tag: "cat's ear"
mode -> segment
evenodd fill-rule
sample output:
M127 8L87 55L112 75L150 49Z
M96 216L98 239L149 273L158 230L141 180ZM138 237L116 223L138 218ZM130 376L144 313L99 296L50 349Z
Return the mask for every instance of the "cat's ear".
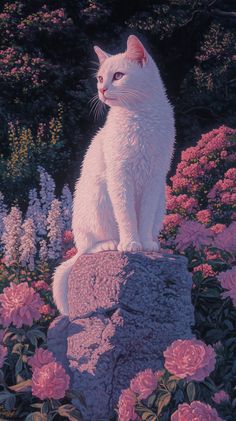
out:
M97 55L97 56L99 60L100 66L109 56L110 58L110 54L107 53L103 51L100 47L96 46L94 46L94 50Z
M147 63L148 59L148 55L143 45L139 39L135 36L134 35L130 35L127 40L127 49L125 53L126 57L132 60L136 61L143 66Z

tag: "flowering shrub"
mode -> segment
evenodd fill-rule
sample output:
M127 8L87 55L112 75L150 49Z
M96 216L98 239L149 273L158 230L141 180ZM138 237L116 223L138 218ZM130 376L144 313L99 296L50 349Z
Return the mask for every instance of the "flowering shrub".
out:
M236 204L235 198L236 176L235 166L236 158L236 131L223 126L202 136L197 145L182 152L182 161L177 165L177 170L166 190L167 202L167 213L160 239L164 250L185 255L188 259L189 269L192 273L193 285L192 296L195 309L195 323L194 332L198 339L176 340L164 351L164 369L156 379L154 373L148 369L131 380L130 387L122 392L118 405L118 421L127 419L157 421L211 421L234 420L236 416L235 405L235 396L234 357L236 350L235 332L236 326Z

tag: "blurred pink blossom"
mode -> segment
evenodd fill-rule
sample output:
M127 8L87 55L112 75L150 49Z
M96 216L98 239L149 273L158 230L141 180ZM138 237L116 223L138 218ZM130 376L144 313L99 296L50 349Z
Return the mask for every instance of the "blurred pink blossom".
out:
M189 404L185 403L179 405L177 410L173 413L171 417L171 421L223 421L218 415L217 411L209 405L205 403L198 401L193 401L193 402Z
M54 362L55 362L55 359L52 352L51 352L46 349L41 348L37 348L34 355L30 358L28 359L28 363L32 368L32 370L35 370L35 368L40 368L49 363Z
M138 373L131 382L130 385L130 389L134 392L138 394L139 399L145 399L150 395L151 395L153 391L157 388L157 385L158 377L156 373L154 373L151 369L147 369L142 372Z
M135 420L139 419L135 412L136 397L135 393L128 388L128 389L123 390L120 396L118 403L118 421L125 421Z
M189 246L193 246L198 250L201 246L205 245L209 245L212 243L213 235L212 231L201 224L195 221L184 221L180 227L177 234L175 241L176 246L177 250L182 251L186 250Z
M229 394L223 390L220 391L215 393L213 397L212 398L215 403L220 404L221 402L228 401L229 399Z
M64 368L60 364L56 362L51 362L41 367L36 367L33 372L32 379L32 394L42 400L47 399L60 399L64 397L66 391L69 387L70 379Z
M234 268L228 270L224 272L221 272L218 276L218 278L222 287L223 288L227 290L223 294L222 292L222 297L225 298L230 297L232 300L235 307L236 305L236 266L232 267Z
M219 223L217 224L216 224L210 227L211 230L216 234L217 234L223 231L226 227L226 225L224 224Z
M217 234L214 240L214 244L213 245L218 248L226 250L226 251L235 253L236 251L236 221L233 221L230 225L221 232Z
M30 326L33 324L33 320L39 320L41 316L39 309L43 303L38 293L36 293L32 287L28 287L27 283L22 283L17 285L11 282L9 287L4 288L3 292L0 296L1 308L1 315L3 326L6 327L10 325L11 323L17 327L22 327L23 324Z
M175 375L180 378L184 378L188 381L192 380L201 381L208 377L210 373L214 370L216 357L214 350L211 346L206 345L201 341L194 338L193 339L183 340L180 339L173 342L164 352L165 362L164 366L170 373Z

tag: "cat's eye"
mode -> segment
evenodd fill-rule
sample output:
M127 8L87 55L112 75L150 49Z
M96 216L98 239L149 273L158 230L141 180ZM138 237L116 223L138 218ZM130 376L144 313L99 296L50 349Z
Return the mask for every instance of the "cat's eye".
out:
M98 79L100 83L103 83L103 77L102 76L98 76Z
M113 80L120 80L124 75L124 73L120 72L116 72L113 77Z

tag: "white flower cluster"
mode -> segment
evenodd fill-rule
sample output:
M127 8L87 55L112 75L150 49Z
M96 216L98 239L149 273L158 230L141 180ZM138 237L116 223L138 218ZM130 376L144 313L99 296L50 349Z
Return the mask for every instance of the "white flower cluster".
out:
M17 261L19 257L19 252L20 242L22 231L21 224L22 226L22 214L18 207L14 206L11 210L9 214L3 218L4 227L4 231L2 237L2 242L4 246L4 251L5 265L10 266L13 261Z
M34 262L36 253L36 237L35 226L33 221L31 218L27 218L23 224L22 227L23 233L20 240L20 256L19 260L21 263L23 267L28 267L29 271L33 271L35 266Z
M30 190L29 195L29 202L24 221L22 226L22 214L18 207L13 206L7 215L7 208L5 204L3 195L0 191L0 252L4 252L4 259L8 267L14 261L20 262L21 266L26 267L33 272L35 265L35 259L45 262L49 259L55 260L61 257L63 244L62 243L63 231L71 229L72 209L72 196L68 185L64 185L59 201L55 196L55 184L53 179L42 167L38 167L40 182L39 194L35 188Z

